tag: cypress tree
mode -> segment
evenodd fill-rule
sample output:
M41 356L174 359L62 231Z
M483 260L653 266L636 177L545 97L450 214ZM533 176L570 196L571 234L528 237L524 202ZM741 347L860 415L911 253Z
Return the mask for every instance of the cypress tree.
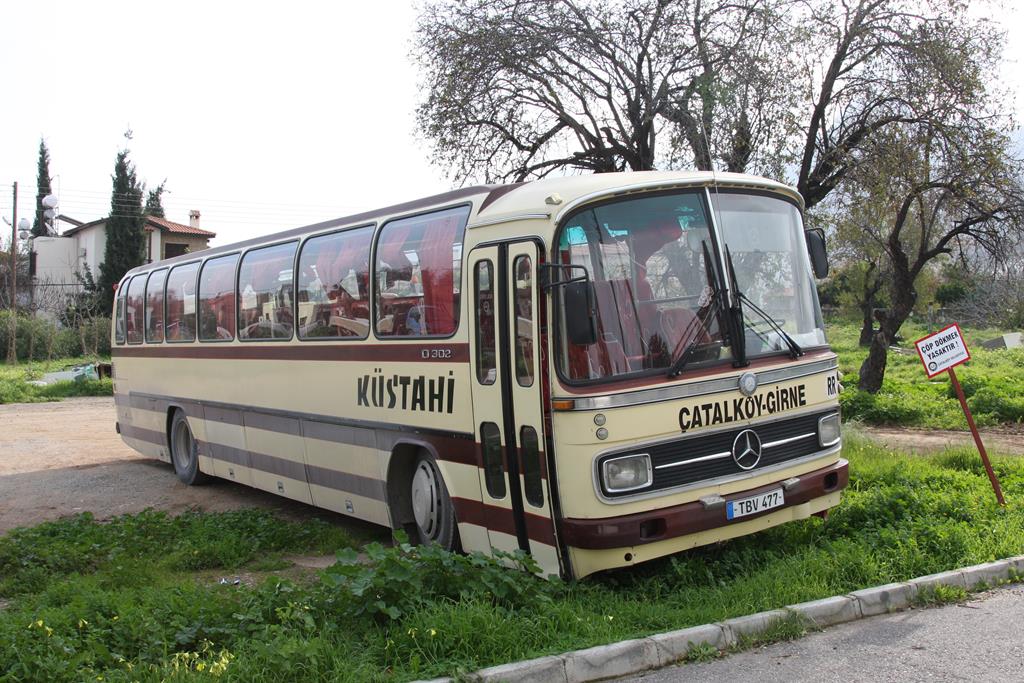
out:
M165 213L162 204L162 195L165 191L166 179L154 189L148 192L144 213L149 216L153 216L161 218L165 218Z
M100 268L99 287L104 311L112 311L114 296L113 288L127 271L143 263L145 252L145 239L143 209L143 188L137 179L134 166L128 159L129 150L127 148L118 153L115 165L110 215L106 223L106 240L104 260Z
M37 175L37 189L35 217L31 232L34 237L45 236L49 234L48 222L43 214L46 209L42 204L42 200L51 193L51 179L49 173L49 154L44 140L41 138L40 142Z

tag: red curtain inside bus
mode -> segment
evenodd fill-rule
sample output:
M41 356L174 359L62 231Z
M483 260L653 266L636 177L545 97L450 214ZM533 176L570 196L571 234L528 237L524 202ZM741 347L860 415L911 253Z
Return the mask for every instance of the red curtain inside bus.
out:
M393 221L385 225L380 234L377 251L377 334L384 336L449 336L457 329L459 317L457 284L461 274L462 239L470 207L460 207L426 215Z
M235 332L235 268L238 258L237 253L229 256L212 259L204 264L200 278L199 292L200 306L200 341L220 341L233 339Z

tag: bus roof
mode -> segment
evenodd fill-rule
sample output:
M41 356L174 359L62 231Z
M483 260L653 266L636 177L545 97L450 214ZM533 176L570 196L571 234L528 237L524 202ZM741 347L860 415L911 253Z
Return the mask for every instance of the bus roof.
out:
M543 215L559 218L580 204L597 198L649 191L662 187L699 186L727 186L769 191L785 195L803 207L802 197L794 187L758 176L734 173L697 171L641 171L552 177L516 184L471 186L394 205L257 237L136 267L128 272L125 277L152 269L156 266L172 265L238 251L250 247L294 238L339 227L370 223L397 215L413 213L462 201L473 201L476 212L469 225L497 222L523 215Z

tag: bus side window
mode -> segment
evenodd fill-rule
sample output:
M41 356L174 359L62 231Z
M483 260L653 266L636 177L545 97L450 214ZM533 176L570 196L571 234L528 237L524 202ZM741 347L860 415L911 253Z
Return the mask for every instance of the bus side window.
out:
M145 309L144 292L148 275L136 275L129 284L125 307L126 329L126 336L128 344L141 344L143 340L144 313Z
M204 263L200 274L199 295L199 341L228 341L234 339L235 327L235 269L238 259L236 254L211 259Z
M123 281L118 290L115 309L115 343L120 344L125 344L125 301L127 289L127 281Z
M544 507L544 497L541 472L540 452L537 431L531 426L523 426L520 433L520 449L523 465L524 491L527 502L534 507Z
M391 221L382 228L378 239L375 277L376 329L378 336L391 337L424 336L450 336L456 331L459 321L459 285L461 281L462 242L470 207L459 207Z
M146 314L145 337L147 343L159 343L163 341L164 335L164 286L167 273L166 268L151 273L146 288Z
M195 340L196 318L196 279L199 266L198 262L172 268L168 276L166 286L166 305L165 338L168 342L191 342Z
M493 267L490 260L483 260L476 263L474 277L476 324L476 344L477 378L480 383L486 385L494 384L496 377L496 357L493 276Z
M505 497L506 489L502 456L502 450L500 432L496 424L489 422L484 422L480 429L481 435L486 487L488 493L492 498L501 499Z
M298 335L301 340L342 338L365 339L369 333L370 315L369 311L370 249L374 226L365 226L308 239L303 245L299 258L297 284Z
M239 272L238 285L238 295L240 300L238 333L239 339L269 339L286 340L291 338L293 323L291 293L292 269L296 242L283 244L249 251L243 258Z
M532 387L534 370L533 341L533 311L532 258L524 255L516 258L514 263L515 285L514 295L516 328L515 335L515 371L518 384L524 387Z

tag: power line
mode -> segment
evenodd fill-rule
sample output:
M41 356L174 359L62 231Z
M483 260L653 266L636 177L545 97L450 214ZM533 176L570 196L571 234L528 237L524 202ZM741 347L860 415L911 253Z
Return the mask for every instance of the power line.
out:
M204 198L187 196L168 191L162 200L178 203L195 202L206 204L232 204L244 206L312 207L318 207L336 209L357 210L361 209L362 205L344 205L321 203L316 204L304 201L300 203L252 201L234 198L214 197L208 197ZM63 200L65 195L77 196L83 200L89 200L95 197L97 202L104 198L109 199L113 197L130 198L141 196L145 199L145 193L136 194L128 192L115 193L92 190L82 190L67 188L61 188L59 195ZM34 196L36 192L34 190L30 191L26 188L19 192L19 196L27 193ZM0 188L11 188L10 184L0 186Z

